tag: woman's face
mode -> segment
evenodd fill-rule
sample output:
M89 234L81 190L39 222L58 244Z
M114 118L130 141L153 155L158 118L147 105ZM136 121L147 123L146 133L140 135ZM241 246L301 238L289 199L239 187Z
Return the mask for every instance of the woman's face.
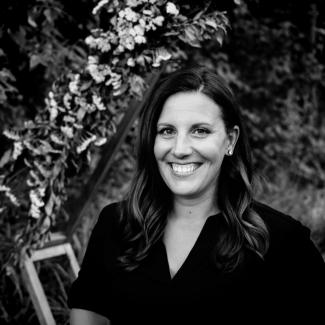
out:
M157 133L154 146L154 152L160 173L166 184L174 195L185 198L197 198L215 195L220 168L225 155L229 149L233 150L235 144L238 137L238 127L235 127L233 131L227 134L225 125L222 119L220 107L206 95L199 92L181 92L173 95L168 98L164 105L157 124Z

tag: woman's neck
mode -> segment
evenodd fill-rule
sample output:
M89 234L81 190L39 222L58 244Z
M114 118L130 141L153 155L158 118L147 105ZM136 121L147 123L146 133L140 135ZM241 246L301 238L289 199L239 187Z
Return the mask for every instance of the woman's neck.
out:
M178 197L175 197L171 217L174 219L178 219L179 221L183 220L185 222L189 221L190 222L203 222L210 216L215 214L219 212L217 205L213 197L206 197L194 199L190 199Z

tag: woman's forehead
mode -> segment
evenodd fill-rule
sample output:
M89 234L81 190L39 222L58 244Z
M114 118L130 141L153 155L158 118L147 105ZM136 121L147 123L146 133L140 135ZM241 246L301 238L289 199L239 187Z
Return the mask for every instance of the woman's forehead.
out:
M200 92L179 92L169 97L164 104L159 118L158 123L168 122L168 120L185 121L193 121L197 123L203 122L208 123L217 120L221 119L221 108L210 98L206 95Z

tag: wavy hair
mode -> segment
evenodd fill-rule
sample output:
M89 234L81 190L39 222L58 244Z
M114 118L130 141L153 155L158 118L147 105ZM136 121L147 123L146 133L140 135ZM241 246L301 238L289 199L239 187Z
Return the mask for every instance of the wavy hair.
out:
M218 269L227 272L233 271L243 261L246 248L252 251L262 258L268 250L269 242L269 233L263 220L253 208L253 192L252 188L253 176L251 154L248 139L239 109L232 91L220 77L212 70L201 66L176 71L166 76L158 83L145 104L140 119L137 149L137 168L128 194L123 204L121 212L123 222L124 242L123 248L118 259L119 265L126 270L131 270L137 267L148 254L150 249L158 240L162 238L167 221L167 217L172 208L173 197L171 192L163 180L159 172L153 149L157 131L157 123L164 104L170 96L179 92L201 92L210 98L221 108L222 118L228 132L236 125L240 128L240 134L232 156L225 156L221 168L218 184L216 202L221 212L225 226L216 234L217 242L212 254L213 260Z

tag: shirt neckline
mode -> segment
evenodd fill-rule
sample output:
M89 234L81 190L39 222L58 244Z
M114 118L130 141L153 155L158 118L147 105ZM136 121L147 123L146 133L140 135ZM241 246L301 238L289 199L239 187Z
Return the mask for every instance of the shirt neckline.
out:
M182 273L186 272L186 269L191 267L191 264L195 263L199 256L198 252L201 251L203 242L210 241L211 235L208 226L214 221L218 221L219 219L217 217L221 216L222 212L220 211L216 213L209 215L206 219L200 232L194 244L189 253L180 267L174 275L175 276L171 276L170 268L168 258L166 246L161 238L160 243L162 250L162 257L163 263L167 271L166 270L167 275L168 281L173 282L177 281L178 278L181 278ZM203 247L207 247L204 244ZM203 252L206 253L208 252Z

